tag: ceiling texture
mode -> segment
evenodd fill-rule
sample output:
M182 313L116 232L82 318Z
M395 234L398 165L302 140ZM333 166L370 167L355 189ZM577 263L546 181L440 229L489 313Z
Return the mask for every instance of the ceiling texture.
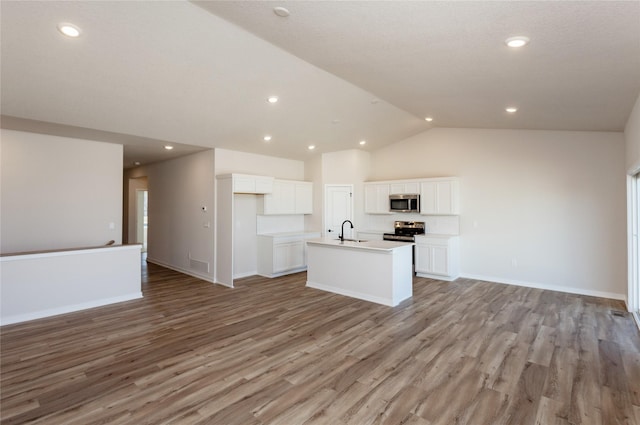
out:
M103 1L4 1L0 3L1 35L1 127L125 144L125 168L137 161L148 163L214 147L302 160L323 152L355 148L373 150L435 127L555 130L622 131L640 91L640 1L254 1L180 1L158 2ZM56 26L66 21L81 29L80 38L62 36ZM512 36L527 36L531 43L519 49L507 47L504 40ZM282 17L273 12L275 7L286 7L290 15ZM504 112L509 105L519 108L515 114ZM274 105L266 101L273 94L280 99ZM171 152L162 149L167 143L176 146Z

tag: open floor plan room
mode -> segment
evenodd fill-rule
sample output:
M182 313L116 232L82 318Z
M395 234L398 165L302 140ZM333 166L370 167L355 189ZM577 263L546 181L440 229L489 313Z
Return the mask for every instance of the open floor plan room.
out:
M143 299L2 327L2 424L286 424L408 424L429 425L452 424L549 424L640 424L640 340L636 325L620 301L464 279L448 282L414 277L413 297L393 308L305 287L306 272L271 279L255 276L238 280L233 290L150 264L143 268Z

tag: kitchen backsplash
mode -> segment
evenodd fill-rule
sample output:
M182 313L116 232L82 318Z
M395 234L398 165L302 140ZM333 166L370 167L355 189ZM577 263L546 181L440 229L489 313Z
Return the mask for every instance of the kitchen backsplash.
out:
M459 216L429 216L407 213L405 214L381 215L367 214L364 223L357 227L361 230L381 230L387 232L393 232L395 221L425 221L426 233L454 235L459 235L460 229L459 220Z
M304 231L304 215L299 214L297 215L256 215L257 223L257 229L256 227L257 234L278 233Z

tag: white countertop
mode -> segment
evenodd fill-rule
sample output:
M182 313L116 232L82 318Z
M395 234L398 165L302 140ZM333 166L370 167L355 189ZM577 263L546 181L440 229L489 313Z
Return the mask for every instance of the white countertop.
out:
M410 242L387 241L383 240L374 240L358 242L345 240L343 243L339 239L326 237L328 238L313 239L307 241L307 244L323 245L340 248L380 251L391 251L402 247L414 245L414 243Z

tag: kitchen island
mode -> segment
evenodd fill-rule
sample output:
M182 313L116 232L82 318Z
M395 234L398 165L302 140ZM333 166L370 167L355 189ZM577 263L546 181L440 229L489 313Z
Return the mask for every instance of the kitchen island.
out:
M395 306L412 296L412 281L413 277L412 262L412 243L376 240L366 241L340 240L329 238L307 240L307 287L323 290L389 306Z

